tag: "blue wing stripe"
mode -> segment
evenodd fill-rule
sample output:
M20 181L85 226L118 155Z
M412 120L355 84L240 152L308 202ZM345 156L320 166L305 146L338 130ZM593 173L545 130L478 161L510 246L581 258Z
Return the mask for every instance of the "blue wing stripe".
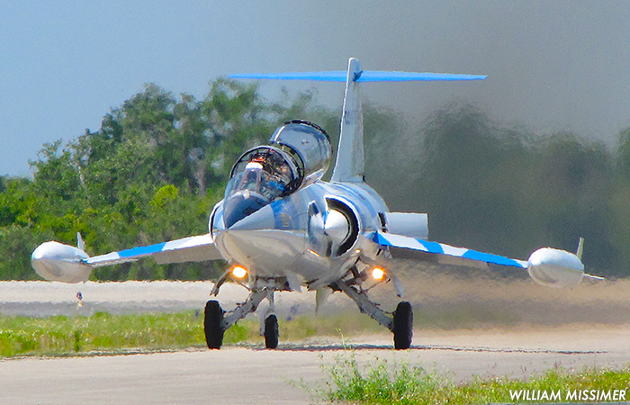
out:
M426 248L426 252L430 253L439 254L444 254L444 250L442 245L440 243L421 240L422 239L414 239Z
M158 244L133 248L117 252L121 259L122 258L139 257L153 254L159 252L161 252L166 244L166 241Z
M486 253L464 248L459 248L444 244L399 235L385 234L376 231L371 240L382 246L416 250L434 254L439 254L482 262L521 268L527 268L528 264L524 261L509 258L493 254Z
M516 261L516 260L492 254L480 252L472 250L469 250L461 256L464 258L491 263L507 266L516 267L524 267Z
M153 256L158 264L174 263L178 263L190 261L200 261L221 259L221 255L213 244L212 238L210 234L205 234L169 241L147 246L136 247L124 250L87 258L83 262L93 267L97 267L136 261L137 260L149 256Z

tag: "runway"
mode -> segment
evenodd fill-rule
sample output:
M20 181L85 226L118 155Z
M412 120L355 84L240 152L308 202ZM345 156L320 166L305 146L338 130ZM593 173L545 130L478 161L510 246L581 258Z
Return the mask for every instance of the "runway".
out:
M0 361L0 404L67 404L71 403L102 404L120 403L131 404L302 404L318 403L305 390L291 385L289 381L304 381L311 386L323 383L325 376L321 368L322 364L332 364L336 356L349 355L337 339L315 342L283 343L274 351L257 348L226 347L218 351L207 350L113 356L43 359L28 358ZM450 374L457 380L465 380L473 375L524 377L557 366L580 370L584 365L620 367L630 363L627 339L630 333L630 326L600 328L559 328L496 330L415 331L416 346L406 351L391 351L391 338L387 334L351 339L358 361L364 364L377 358L406 363Z
M620 367L630 364L630 303L627 292L630 288L630 280L581 286L572 290L546 289L527 280L497 281L479 277L465 279L443 275L410 272L405 281L417 320L412 350L394 352L390 333L352 338L357 358L363 364L379 358L437 370L461 381L474 375L523 377L557 366L580 370L583 366ZM199 350L164 353L43 359L31 358L0 360L0 404L143 404L307 404L315 402L306 391L287 382L304 380L310 387L325 380L322 364L332 364L336 356L346 355L339 338L320 338L313 342L284 342L281 335L278 351L226 346L220 351ZM88 315L100 311L115 313L177 311L202 308L212 287L209 282L145 282L69 284L37 282L0 282L0 313L8 315L47 316L54 315ZM285 316L291 308L299 308L299 313L313 313L315 300L312 293L279 293L276 301L278 315ZM246 291L235 285L225 285L218 298L227 308L246 298ZM356 307L345 297L335 293L324 310L357 312ZM373 294L385 308L394 308L395 296L388 285ZM77 306L76 291L83 291L84 306Z

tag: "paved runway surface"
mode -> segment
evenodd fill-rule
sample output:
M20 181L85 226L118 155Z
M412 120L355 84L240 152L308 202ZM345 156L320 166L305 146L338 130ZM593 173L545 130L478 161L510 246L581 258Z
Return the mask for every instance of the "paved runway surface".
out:
M582 286L572 290L545 289L526 280L507 283L484 279L465 280L431 276L417 277L407 280L410 293L407 299L414 303L418 317L423 316L425 326L433 319L449 321L443 325L434 325L432 330L415 330L413 349L399 352L391 350L391 334L352 339L360 362L386 358L449 373L459 380L470 378L473 374L521 377L557 366L579 369L585 365L621 367L630 363L630 281ZM303 379L312 386L325 378L320 365L331 364L336 356L345 354L339 339L310 344L281 343L275 351L228 346L220 351L198 351L133 355L43 359L27 358L0 361L0 404L223 404L308 404L314 402L305 390L290 385L287 381ZM155 311L177 312L186 309L202 309L212 285L206 282L185 283L147 282L69 284L37 282L0 282L0 313L11 315L46 316L57 314L86 315L99 311L117 313ZM277 295L279 315L297 306L300 312L312 312L314 299L313 293ZM218 299L228 308L246 297L246 291L234 285L225 285ZM342 296L334 295L326 308L339 310L348 304L356 314L356 308ZM383 301L394 294L390 292L376 299L390 309L396 303ZM84 294L84 305L78 308L75 293L80 290Z
M331 341L314 344L282 344L275 351L234 347L227 347L219 351L200 351L93 357L44 359L17 359L0 361L0 404L113 404L303 404L316 403L305 390L290 385L289 381L303 379L312 386L324 380L321 364L331 364L336 356L345 354L340 342ZM353 339L358 360L363 363L377 358L394 360L452 373L460 381L475 374L521 377L556 366L579 369L585 365L622 366L630 363L630 352L627 338L630 334L630 326L599 328L546 328L533 331L526 329L503 331L416 331L417 346L408 351L392 351L390 336L383 335Z

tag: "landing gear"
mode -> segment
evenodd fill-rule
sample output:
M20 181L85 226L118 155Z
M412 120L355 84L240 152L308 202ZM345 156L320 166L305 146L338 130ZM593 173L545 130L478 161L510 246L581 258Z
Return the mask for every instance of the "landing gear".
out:
M402 300L398 305L394 313L393 320L393 326L392 331L394 335L394 348L398 350L403 349L408 349L411 345L413 334L413 313L411 303Z
M222 345L223 337L225 329L223 327L224 313L217 300L212 300L207 302L204 313L204 329L207 345L209 349L219 349Z
M359 287L352 286L354 279L347 282L343 280L336 282L332 287L343 292L355 301L361 312L367 314L382 325L394 333L394 348L398 350L401 349L408 349L411 345L413 333L413 314L411 304L405 301L399 303L396 310L393 314L393 318L387 313L382 310L377 303L372 302L367 295L367 291Z
M204 330L207 344L209 349L220 349L223 339L224 332L237 322L257 310L259 304L266 298L269 302L269 307L263 315L261 319L261 334L265 339L265 347L272 349L276 349L279 337L277 316L272 313L275 311L274 300L274 288L264 288L259 290L253 290L248 297L246 301L240 304L234 309L225 313L216 300L208 301L205 308L204 319Z
M276 349L278 345L279 331L278 327L278 323L276 315L272 314L265 319L264 328L264 332L265 344L266 348L271 349Z

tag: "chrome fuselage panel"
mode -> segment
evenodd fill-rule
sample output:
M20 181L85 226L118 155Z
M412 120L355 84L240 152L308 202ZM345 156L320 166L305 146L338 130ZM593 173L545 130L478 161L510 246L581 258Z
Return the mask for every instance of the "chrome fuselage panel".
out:
M210 230L217 248L226 261L244 266L250 271L250 277L277 278L285 277L305 285L320 285L337 280L360 259L367 262L375 260L379 247L368 237L374 232L383 228L378 214L388 211L385 203L375 191L364 183L330 183L319 181L300 189L261 208L228 227L224 220L226 215L224 201L217 204L210 219ZM328 215L336 207L349 208L348 216L353 217L348 226L357 228L348 231L348 243L341 250L332 243L325 226Z

